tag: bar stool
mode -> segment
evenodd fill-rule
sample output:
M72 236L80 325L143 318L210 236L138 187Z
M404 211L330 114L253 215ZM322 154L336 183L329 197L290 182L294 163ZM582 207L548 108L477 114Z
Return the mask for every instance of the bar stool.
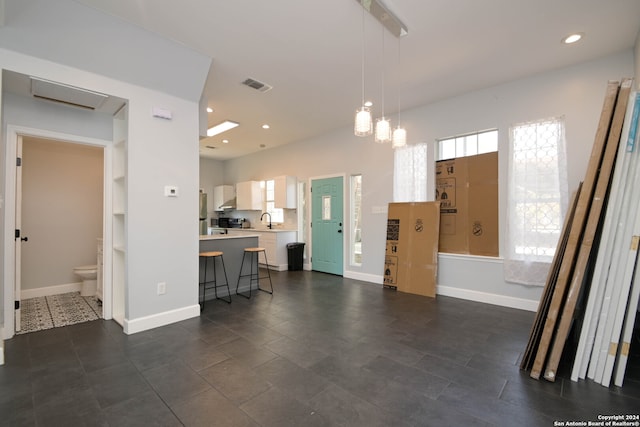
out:
M198 284L203 287L201 309L202 311L204 308L206 297L206 291L209 289L214 289L216 299L221 299L227 303L231 303L231 297L226 270L223 258L223 251L210 251L199 253L200 259L204 259L204 280ZM216 259L220 259L225 279L225 284L218 284L216 269ZM207 281L207 266L209 258L212 260L213 268L213 280ZM228 298L218 297L217 288L227 286ZM211 284L212 282L213 286L207 286L207 284Z
M259 247L249 247L244 249L244 252L236 289L236 294L244 297L248 299L251 297L252 285L253 281L257 283L257 289L266 293L273 294L273 287L268 266L265 248ZM267 276L259 277L259 253L263 253L267 267ZM242 277L249 277L249 290L248 295L243 294L238 292L239 287ZM270 290L267 290L260 287L260 279L267 279L268 277L270 285ZM243 274L243 267L248 254L249 259L250 269L250 274ZM255 267L255 273L254 270L254 265Z

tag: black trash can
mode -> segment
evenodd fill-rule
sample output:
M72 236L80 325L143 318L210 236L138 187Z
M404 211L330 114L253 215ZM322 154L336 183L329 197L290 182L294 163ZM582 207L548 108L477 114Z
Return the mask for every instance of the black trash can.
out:
M287 244L288 260L288 270L292 271L301 270L303 269L303 265L304 247L305 243L299 242L296 242Z

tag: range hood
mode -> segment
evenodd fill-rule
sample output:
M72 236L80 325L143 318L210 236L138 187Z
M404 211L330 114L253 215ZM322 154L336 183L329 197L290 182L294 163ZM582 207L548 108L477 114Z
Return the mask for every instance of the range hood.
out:
M224 203L220 206L219 205L219 209L235 209L236 207L236 199L235 197L231 199L230 199Z

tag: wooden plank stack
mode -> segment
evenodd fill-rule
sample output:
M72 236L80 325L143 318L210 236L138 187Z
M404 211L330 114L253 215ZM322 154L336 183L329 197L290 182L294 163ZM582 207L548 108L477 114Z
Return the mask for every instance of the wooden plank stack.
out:
M570 210L565 219L564 226L520 367L529 371L532 378L539 379L542 374L549 381L555 380L563 353L576 351L571 378L575 381L586 376L588 366L588 377L608 387L615 369L616 384L621 386L640 294L640 283L635 285L637 253L640 239L640 163L637 144L640 95L631 92L632 79L609 82L585 178L574 195ZM577 347L565 345L572 330L580 337ZM586 308L576 310L586 300Z

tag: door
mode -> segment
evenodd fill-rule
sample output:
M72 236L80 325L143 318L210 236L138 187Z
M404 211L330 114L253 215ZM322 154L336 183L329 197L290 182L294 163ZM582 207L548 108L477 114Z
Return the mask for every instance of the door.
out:
M328 178L313 180L311 184L312 206L312 252L311 256L312 270L339 275L343 275L343 257L344 239L343 226L344 222L343 215L343 177Z
M16 153L16 193L15 216L15 243L14 290L15 310L14 317L15 332L21 331L21 311L20 307L21 299L21 260L22 254L21 249L22 243L28 241L28 237L22 237L22 169L21 165L22 159L22 144L23 146L22 136L17 136Z

